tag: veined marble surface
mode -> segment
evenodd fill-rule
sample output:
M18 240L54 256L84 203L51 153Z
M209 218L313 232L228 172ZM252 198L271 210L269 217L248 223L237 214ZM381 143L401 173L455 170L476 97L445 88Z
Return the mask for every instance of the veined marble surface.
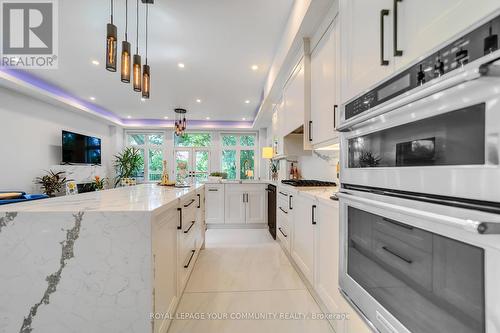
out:
M155 184L144 184L130 187L123 187L114 189L53 198L8 205L0 206L0 212L78 212L82 211L109 212L126 212L133 211L150 212L167 205L176 203L179 198L192 192L203 186L202 184L197 184L187 188L180 188L159 186Z

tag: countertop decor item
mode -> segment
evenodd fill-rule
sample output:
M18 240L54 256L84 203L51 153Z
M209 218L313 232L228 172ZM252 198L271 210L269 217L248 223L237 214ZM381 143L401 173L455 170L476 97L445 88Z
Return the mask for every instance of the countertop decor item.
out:
M96 192L97 191L104 190L105 187L107 182L107 178L100 178L100 176L95 176L93 182L92 181L92 186Z
M139 149L131 147L127 147L119 154L115 156L115 160L114 165L116 169L117 174L115 182L115 188L118 184L122 183L122 185L133 185L135 178L131 183L130 181L139 171L144 162Z
M56 193L60 192L65 184L70 180L66 179L64 171L56 172L49 170L45 176L35 178L35 183L41 185L42 190L44 194L48 195L50 197L54 197Z
M163 170L161 180L162 181L158 183L158 185L163 186L174 186L175 184L175 182L169 180L167 165L167 161L165 159L163 162Z

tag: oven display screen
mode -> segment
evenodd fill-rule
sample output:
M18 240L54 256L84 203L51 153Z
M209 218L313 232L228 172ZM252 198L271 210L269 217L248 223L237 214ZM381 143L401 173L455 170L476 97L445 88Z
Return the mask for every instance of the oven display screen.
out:
M399 92L404 89L410 87L410 73L408 73L390 84L379 90L377 92L378 101L381 101Z

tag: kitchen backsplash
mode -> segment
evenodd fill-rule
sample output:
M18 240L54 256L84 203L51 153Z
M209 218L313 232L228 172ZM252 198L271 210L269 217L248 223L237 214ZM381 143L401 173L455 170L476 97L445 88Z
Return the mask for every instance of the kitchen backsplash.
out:
M339 151L322 150L320 151L313 151L312 156L303 156L298 158L299 166L302 178L305 179L313 179L327 181L338 181L336 175L336 166L339 160Z

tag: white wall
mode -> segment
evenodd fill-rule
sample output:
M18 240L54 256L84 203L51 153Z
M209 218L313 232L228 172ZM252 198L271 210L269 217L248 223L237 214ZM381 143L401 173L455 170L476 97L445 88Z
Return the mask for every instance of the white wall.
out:
M53 105L4 88L0 88L0 171L0 190L19 190L29 192L35 192L39 189L33 183L34 178L41 175L50 168L55 169L60 169L61 157L61 133L62 129L97 137L102 138L102 167L93 168L85 166L71 166L72 174L81 175L77 181L85 181L81 179L96 174L102 177L113 176L112 160L117 151L121 149L123 137L123 129L108 125L105 121L62 107Z

